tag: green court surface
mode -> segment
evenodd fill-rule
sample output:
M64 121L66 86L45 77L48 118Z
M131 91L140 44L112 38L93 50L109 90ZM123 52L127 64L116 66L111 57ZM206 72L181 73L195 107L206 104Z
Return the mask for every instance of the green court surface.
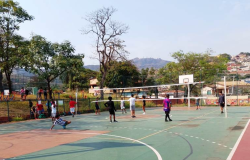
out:
M186 107L173 108L171 112L173 122L164 122L164 113L161 108L151 108L146 110L146 115L142 115L142 110L137 108L136 112L137 118L131 118L129 113L123 115L119 110L116 114L118 123L109 123L109 112L103 112L99 115L92 114L78 115L75 118L68 116L61 118L72 121L72 124L68 125L64 131L61 126L55 126L53 131L49 130L52 124L50 119L36 120L16 123L0 124L0 136L5 136L9 135L13 136L17 133L23 133L42 134L34 139L32 146L40 146L44 147L44 149L10 158L8 159L23 160L39 159L52 160L83 160L140 160L158 160L156 159L169 160L225 160L228 156L249 119L250 107L228 107L228 118L225 118L225 115L220 113L219 107L205 107L200 110L195 110L192 106L190 110ZM58 141L59 137L70 141L75 136L79 136L78 140L72 142L51 146ZM42 142L49 137L51 133L56 134L51 141L49 146L42 146L48 144ZM32 149L29 142L20 145L24 147L28 150ZM0 148L0 153L6 151L16 145ZM99 134L95 131L106 131L105 133ZM8 143L5 141L3 142L0 137L0 143ZM92 136L86 138L84 134ZM65 131L68 136L63 136ZM26 141L20 141L21 144ZM28 139L32 137L25 137Z

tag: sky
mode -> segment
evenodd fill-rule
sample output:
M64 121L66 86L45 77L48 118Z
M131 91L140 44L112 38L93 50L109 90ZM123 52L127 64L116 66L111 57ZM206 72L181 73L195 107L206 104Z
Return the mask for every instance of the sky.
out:
M123 23L129 26L129 32L119 37L125 41L126 49L129 53L129 59L136 58L159 58L170 61L174 61L170 54L181 50L185 52L195 52L199 53L204 52L209 49L213 50L212 56L224 53L235 55L241 52L250 52L250 0L125 0L37 0L17 0L22 8L23 8L31 15L36 18L32 21L27 21L20 26L19 34L28 39L31 37L31 33L40 35L52 42L62 42L68 39L76 49L75 53L85 53L84 65L94 65L99 64L97 60L90 58L94 56L95 48L93 47L95 40L95 35L83 35L81 30L87 27L88 23L84 18L90 13L104 7L113 7L117 9L111 20L113 20Z

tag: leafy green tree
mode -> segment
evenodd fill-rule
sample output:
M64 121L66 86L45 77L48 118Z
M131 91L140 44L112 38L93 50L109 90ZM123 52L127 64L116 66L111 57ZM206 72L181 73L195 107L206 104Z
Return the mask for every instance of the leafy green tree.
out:
M160 77L157 81L162 84L177 83L179 83L179 75L192 74L194 75L194 80L197 81L204 81L209 84L210 82L210 84L214 82L214 76L218 73L226 70L226 65L228 61L228 59L222 56L211 56L211 52L209 51L208 51L204 53L198 53L190 52L186 53L186 54L181 51L172 54L172 57L178 62L171 62L169 63L164 67L160 69L159 70L158 76ZM174 89L177 90L179 89L179 86L174 86ZM196 88L196 87L191 85L191 90Z
M75 89L77 87L80 89L84 89L89 88L89 80L94 77L97 77L98 72L87 69L83 67L77 69L75 68L70 71L67 71L63 73L60 77L60 78L67 86L70 90L73 89Z
M105 86L115 88L122 87L126 87L137 86L140 73L139 72L134 64L129 61L122 61L116 62L118 61L113 61L110 70L108 71L105 83Z
M28 56L24 59L26 59L26 70L28 70L42 78L47 82L47 88L50 89L50 83L65 72L70 71L74 68L81 68L83 65L82 59L84 56L79 54L75 55L73 54L75 50L74 48L69 41L66 41L60 44L58 43L50 43L52 42L46 40L45 38L38 35L33 35L30 42L30 46L29 48L31 56ZM50 98L52 98L51 96L50 94Z
M33 17L26 12L22 7L20 7L18 3L11 0L0 0L0 74L5 73L6 78L10 92L12 92L12 83L10 78L14 67L17 67L21 65L22 64L20 64L24 56L28 54L27 49L28 41L26 40L22 37L16 34L16 31L20 29L19 25L24 22L27 21L33 20Z

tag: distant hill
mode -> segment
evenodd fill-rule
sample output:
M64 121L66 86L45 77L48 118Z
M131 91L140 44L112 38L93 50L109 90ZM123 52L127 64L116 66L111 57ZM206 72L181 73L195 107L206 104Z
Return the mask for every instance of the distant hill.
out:
M168 63L171 61L162 60L161 58L154 59L156 58L135 58L131 60L136 67L140 70L143 68L146 69L144 68L149 68L154 67L152 68L158 69L163 67ZM98 71L99 71L99 65L87 65L83 67L87 68L91 70Z
M143 68L149 68L154 67L152 68L158 69L163 67L168 63L171 61L162 60L161 58L154 59L156 58L135 58L131 60L133 61L132 62L136 65L139 70L141 70Z
M94 71L99 71L100 68L99 65L86 65L83 67Z

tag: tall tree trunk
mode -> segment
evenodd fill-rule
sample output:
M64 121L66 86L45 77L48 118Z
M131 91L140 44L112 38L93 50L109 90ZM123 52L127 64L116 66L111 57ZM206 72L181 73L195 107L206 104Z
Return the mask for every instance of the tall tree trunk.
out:
M0 92L3 92L4 90L2 81L3 79L3 74L1 70L0 71Z
M11 95L12 91L12 85L11 78L11 74L9 74L5 72L8 86L9 88L9 92Z
M47 85L48 89L49 99L52 99L52 92L49 90L51 89L50 84L50 82L51 81L47 80Z
M106 79L106 75L107 71L105 69L102 74L102 78L100 84L100 89L103 89L105 80ZM104 99L104 94L103 90L101 90L101 94L100 99Z

